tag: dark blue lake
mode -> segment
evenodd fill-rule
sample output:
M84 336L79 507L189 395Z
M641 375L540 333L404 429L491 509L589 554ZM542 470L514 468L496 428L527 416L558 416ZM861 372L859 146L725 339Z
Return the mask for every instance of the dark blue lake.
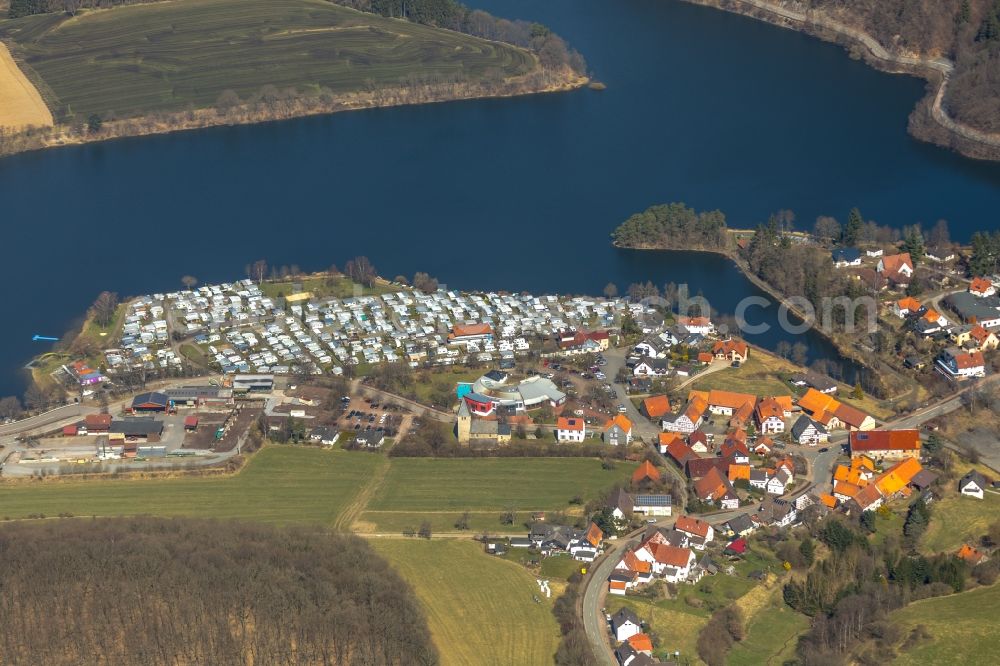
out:
M0 266L5 312L0 330L0 396L24 389L19 367L42 348L29 341L32 334L59 335L104 288L131 295L176 288L186 273L208 282L238 278L256 258L315 270L365 253L386 276L426 271L459 288L600 293L607 282L687 282L722 312L731 311L741 296L757 293L727 261L710 255L618 252L608 244L608 233L626 216L651 204L680 199L697 208L721 208L734 226L752 226L779 208L793 209L804 227L822 213L842 218L856 204L868 218L896 225L949 219L954 237L965 239L974 229L995 226L1000 205L1000 165L978 163L912 140L905 132L907 116L924 89L922 80L877 73L832 45L743 18L670 0L478 0L472 3L501 15L545 22L580 49L607 90L380 110L58 149L0 160L0 193L4 256ZM774 331L751 339L767 347L791 336ZM819 338L808 335L814 357L830 353Z

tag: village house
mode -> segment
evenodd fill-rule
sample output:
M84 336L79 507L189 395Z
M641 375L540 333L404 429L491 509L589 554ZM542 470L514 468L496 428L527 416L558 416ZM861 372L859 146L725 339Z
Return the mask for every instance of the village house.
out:
M603 439L605 443L616 446L630 444L633 438L632 431L632 422L623 414L616 414L612 419L605 424L603 434Z
M765 491L771 495L779 496L784 494L787 486L792 482L785 470L779 470L772 476L768 480L765 486Z
M563 443L579 443L584 441L586 434L586 426L584 418L568 417L558 417L557 422L556 437L558 442Z
M708 435L700 429L693 432L688 435L687 442L693 451L700 454L709 452L711 448L709 444Z
M963 560L973 567L977 566L989 560L989 556L967 544L963 544L957 552L956 557Z
M971 327L969 334L968 342L972 345L974 345L974 349L983 352L995 350L1000 346L1000 339L993 331L989 331L978 324Z
M791 430L791 434L794 441L801 445L815 446L822 442L828 441L829 437L829 433L823 425L803 414L796 421Z
M783 527L793 524L797 518L797 511L793 503L788 501L777 499L768 495L763 501L754 517L759 525Z
M745 537L753 532L756 528L749 514L743 513L731 519L724 524L724 528L729 536Z
M658 469L649 461L645 459L634 471L631 478L633 484L640 484L646 482L658 483L661 479L661 475Z
M704 419L704 415L708 408L707 400L701 394L690 396L687 403L681 412L665 416L661 422L662 429L666 431L689 434L693 432L700 427Z
M962 496L971 497L982 500L986 489L990 487L990 483L983 474L975 470L972 470L962 477L958 483L958 487L959 491Z
M670 401L666 395L656 395L644 399L641 404L641 410L644 415L651 420L656 421L660 420L670 413Z
M981 351L965 352L957 348L950 347L943 350L936 359L935 367L943 375L954 381L964 381L971 378L984 377L986 373L985 360Z
M633 611L627 608L623 608L611 617L611 626L613 635L618 642L626 641L633 636L639 634L642 630L641 623Z
M696 562L696 556L691 549L648 540L634 551L637 558L650 562L654 575L659 576L669 583L685 582L690 576L692 568Z
M857 409L840 402L831 396L810 388L798 400L799 407L814 420L820 423L828 430L835 428L843 427L851 431L859 430L863 431L872 430L877 425L872 417Z
M668 375L670 370L669 360L665 358L653 358L647 357L638 361L633 368L633 375L640 377L662 377Z
M707 336L714 333L714 326L709 317L699 316L695 317L681 316L677 316L677 325L682 328L689 334L697 334L703 336Z
M972 295L982 298L993 296L997 293L996 288L990 280L980 277L976 277L971 280L968 291Z
M899 254L884 256L880 258L876 268L877 272L893 283L900 285L904 285L908 284L914 272L913 263L909 253L903 253Z
M835 267L840 268L844 267L857 266L861 266L861 254L859 250L855 248L839 248L833 250L831 256Z
M893 303L893 311L896 316L903 318L923 313L926 309L917 300L908 296Z
M725 509L738 508L738 498L728 478L716 467L712 467L705 475L697 480L694 485L695 494L701 501L710 504L715 504Z
M672 511L672 498L670 495L658 494L636 494L633 499L633 512L647 516L670 516Z
M832 394L837 392L838 388L837 383L833 380L825 376L812 371L796 374L792 376L790 380L792 384L801 387L808 387L825 394Z
M930 247L925 250L924 257L929 260L939 263L955 260L955 250L950 246L944 246Z
M612 517L621 525L630 518L634 508L632 497L625 491L621 488L617 488L610 496L608 502L608 507L611 511Z
M715 358L727 360L733 362L745 363L749 356L749 345L745 342L740 340L726 339L728 340L718 341L713 345L712 353Z
M700 458L684 441L672 433L661 433L660 438L660 446L662 454L671 458L681 469L685 469L689 461ZM664 437L670 437L674 437L664 442Z
M692 397L699 396L704 398L708 406L709 411L715 415L732 416L740 410L748 408L751 414L757 399L755 395L718 390L706 392L693 391L689 393L689 401Z
M714 540L714 530L711 524L705 521L689 516L683 515L678 517L675 522L674 529L688 536L692 541L692 547L703 550L706 544Z
M909 430L882 430L866 432L851 432L849 439L849 444L851 457L865 456L873 460L897 460L907 457L920 458L921 444L919 437L919 431L911 429Z
M759 432L766 434L772 434L784 432L785 426L784 420L785 411L781 405L772 397L760 399L756 406L755 413Z

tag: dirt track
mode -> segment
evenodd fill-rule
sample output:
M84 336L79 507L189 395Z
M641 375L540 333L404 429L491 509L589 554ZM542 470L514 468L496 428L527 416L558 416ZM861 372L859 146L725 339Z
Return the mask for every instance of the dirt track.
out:
M40 126L49 126L53 124L52 115L36 89L16 64L6 46L0 42L0 127L15 128L20 129L29 125Z

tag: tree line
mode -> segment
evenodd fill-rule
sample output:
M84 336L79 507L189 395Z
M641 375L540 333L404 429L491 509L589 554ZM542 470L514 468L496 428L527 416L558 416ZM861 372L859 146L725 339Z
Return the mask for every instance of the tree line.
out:
M10 0L8 18L18 18L34 14L65 12L73 16L82 9L104 9L121 6L151 3L159 0Z
M333 3L358 10L392 18L402 18L416 23L448 29L473 36L502 42L529 49L535 53L544 67L557 70L568 68L581 75L586 72L586 62L580 53L568 47L564 40L541 24L518 20L510 20L496 17L482 10L473 10L455 0L329 0Z
M868 511L855 518L853 524L833 515L813 526L812 536L825 545L829 555L810 568L806 575L793 578L783 587L783 599L790 607L812 618L810 630L800 639L797 649L798 663L807 666L813 664L839 664L858 660L862 663L883 663L891 658L895 647L902 637L898 628L891 624L889 613L918 599L955 593L966 588L970 574L981 582L995 581L995 572L971 570L967 563L951 554L924 555L918 552L917 546L930 515L930 508L919 498L910 506L901 534L889 533L881 541L868 538L876 530L877 512ZM798 559L811 565L816 548L808 535L800 546ZM877 655L882 661L871 661Z
M825 9L842 20L869 33L888 50L898 53L942 54L954 61L955 66L944 101L948 111L955 119L987 132L1000 132L1000 79L995 75L1000 69L1000 0L807 0L806 4L812 8Z
M653 206L640 213L632 215L611 234L616 245L628 248L686 249L725 250L728 246L728 234L724 214L717 210L699 213L682 203L678 202Z
M409 586L363 539L303 528L283 529L235 522L141 517L6 524L0 531L0 552L5 564L1 579L0 614L6 621L0 640L0 660L5 663L282 664L438 664L423 613Z

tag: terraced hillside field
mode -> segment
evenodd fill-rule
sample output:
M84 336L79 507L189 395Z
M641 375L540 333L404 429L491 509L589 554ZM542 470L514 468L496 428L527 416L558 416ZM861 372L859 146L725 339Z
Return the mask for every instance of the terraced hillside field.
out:
M537 66L535 57L524 50L448 31L353 11L321 0L180 0L82 13L75 18L53 13L0 22L0 39L7 40L30 67L29 73L52 109L70 110L79 118L111 112L120 117L141 115L151 111L177 111L190 107L212 107L224 90L231 89L246 99L269 84L280 90L293 87L301 92L326 90L343 93L397 85L411 79L481 81L500 75L508 78L529 72Z

